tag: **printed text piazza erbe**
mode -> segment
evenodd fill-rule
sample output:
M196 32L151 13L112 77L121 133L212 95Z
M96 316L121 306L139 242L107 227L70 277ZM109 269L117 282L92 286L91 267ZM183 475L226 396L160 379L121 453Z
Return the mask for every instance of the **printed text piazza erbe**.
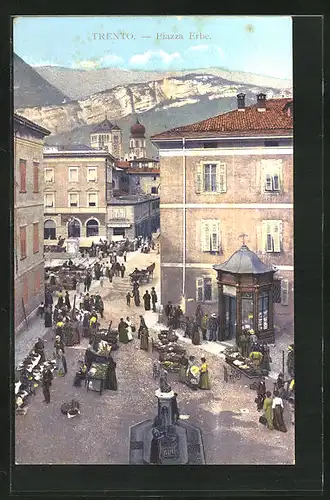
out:
M97 33L92 33L93 40L135 40L139 38L147 38L159 40L182 40L186 39L193 40L211 40L211 35L200 32L189 32L185 34L179 33L169 33L161 32L157 33L153 36L147 35L138 35L133 33L127 32L110 32L104 33L101 32Z

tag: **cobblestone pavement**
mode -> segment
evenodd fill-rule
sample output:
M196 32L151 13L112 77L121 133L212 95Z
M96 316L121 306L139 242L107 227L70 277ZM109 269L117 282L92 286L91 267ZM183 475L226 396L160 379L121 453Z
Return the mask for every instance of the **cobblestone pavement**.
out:
M128 464L129 426L157 415L157 401L154 393L158 385L152 378L152 353L140 350L136 333L133 342L122 346L112 355L117 363L118 392L106 391L101 395L72 385L78 359L83 357L88 340L83 339L81 345L65 349L69 373L64 377L55 377L51 389L51 404L45 405L42 392L38 387L36 395L31 397L26 415L16 415L16 464ZM211 390L191 392L189 388L177 381L178 374L169 374L169 381L178 395L178 403L181 414L189 415L188 421L202 429L207 464L294 464L294 427L291 422L288 408L285 408L285 419L288 430L286 434L276 431L271 431L258 423L259 416L254 401L255 393L249 389L250 380L244 379L227 384L223 380L223 361L219 354L206 351L212 386ZM138 327L138 316L143 313L147 325L155 337L162 327L158 322L158 314L135 307L126 305L125 292L130 288L128 278L114 278L113 284L106 282L100 290L105 304L105 317L101 325L106 327L111 319L116 327L121 317L129 316ZM152 283L141 287L141 298L145 290L155 286L159 295L159 257L155 253L145 254L135 252L130 254L126 267L128 273L136 267L144 267L156 261L155 277ZM61 414L60 408L62 403L73 398L80 402L82 412L80 416L70 419ZM205 346L194 346L188 341L184 342L180 337L179 343L184 343L189 355L193 354L199 359L205 352ZM53 347L52 332L48 331L45 336L47 357L52 357ZM272 380L266 382L272 390Z

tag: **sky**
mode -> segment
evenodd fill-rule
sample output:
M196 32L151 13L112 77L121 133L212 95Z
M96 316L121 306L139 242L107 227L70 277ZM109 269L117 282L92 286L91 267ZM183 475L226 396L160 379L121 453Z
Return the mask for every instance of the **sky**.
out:
M13 51L31 66L53 65L71 68L92 69L113 67L134 70L151 70L164 71L185 70L215 67L236 71L241 71L279 78L292 79L292 18L284 16L235 17L223 16L102 16L97 17L81 16L77 17L59 16L18 16L13 19ZM170 38L163 39L161 33L166 33Z

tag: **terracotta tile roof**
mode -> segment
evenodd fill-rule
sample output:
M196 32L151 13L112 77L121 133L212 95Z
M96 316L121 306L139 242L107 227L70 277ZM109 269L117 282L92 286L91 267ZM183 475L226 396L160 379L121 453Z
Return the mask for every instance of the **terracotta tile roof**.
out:
M131 166L129 161L118 160L115 162L115 166L117 167L124 168L130 168L130 166Z
M263 131L272 133L275 131L292 131L293 127L293 117L289 115L287 109L289 104L293 102L292 98L282 98L278 99L272 99L266 100L266 111L262 112L258 111L257 104L249 107L246 107L244 111L240 111L236 110L221 114L196 123L176 128L155 135L151 137L152 140L164 138L179 137L204 133L210 134L210 132L223 134L229 136L238 132L241 133Z

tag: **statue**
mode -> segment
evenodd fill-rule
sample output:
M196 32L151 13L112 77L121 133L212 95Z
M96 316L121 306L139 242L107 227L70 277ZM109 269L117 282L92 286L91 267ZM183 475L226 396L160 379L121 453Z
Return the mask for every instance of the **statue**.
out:
M162 367L161 366L160 373L160 380L159 378L160 385L159 387L161 392L164 393L168 393L172 390L170 385L167 381L167 376L168 372Z

